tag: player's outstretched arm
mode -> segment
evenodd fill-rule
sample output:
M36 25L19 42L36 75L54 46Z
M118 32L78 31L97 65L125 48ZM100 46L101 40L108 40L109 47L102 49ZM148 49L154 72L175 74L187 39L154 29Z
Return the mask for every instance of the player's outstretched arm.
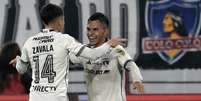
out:
M27 69L27 67L30 65L28 63L22 62L22 59L21 61L20 56L15 56L17 57L13 59L8 63L14 66L12 67L16 67L17 71L21 74L25 73Z
M127 52L122 46L118 46L114 48L116 52L117 54L118 52L118 60L122 67L125 69L129 71L129 77L130 77L133 84L132 83L133 87L133 88L137 90L139 94L143 94L144 92L144 86L142 82L143 79L141 74L140 71L139 67L138 67L131 57Z
M142 82L143 79L141 74L140 71L139 67L134 63L136 62L130 61L127 63L127 66L125 68L129 70L129 77L130 77L133 84L132 83L133 88L137 90L138 94L144 94L145 93L144 88L144 86Z
M111 50L111 49L109 48L114 47L118 45L124 45L125 41L126 41L126 39L118 37L114 37L116 38L113 38L102 45L96 48L94 48L92 49L85 46L86 47L79 48L79 47L76 49L75 50L74 52L76 53L76 56L80 56L91 59L96 59L100 57L105 54ZM76 51L78 49L80 51Z
M13 67L16 67L17 71L21 74L25 73L26 72L28 67L29 67L30 64L29 63L27 52L27 51L24 47L26 46L24 46L22 50L22 55L20 56L15 56L17 57L13 59L8 63L13 65Z
M138 94L144 94L145 90L144 92L144 86L142 82L143 79L141 74L140 71L139 67L134 63L136 62L130 61L129 64L128 62L126 67L129 71L129 77L131 78L131 82L134 84L132 84L133 88L137 90Z

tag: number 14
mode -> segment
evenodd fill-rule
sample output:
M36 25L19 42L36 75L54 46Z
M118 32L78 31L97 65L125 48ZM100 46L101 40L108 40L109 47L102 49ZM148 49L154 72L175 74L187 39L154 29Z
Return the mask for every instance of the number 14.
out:
M56 72L54 71L53 64L53 55L47 55L46 59L43 66L41 74L41 78L48 78L48 83L53 83L54 81L54 77L56 76ZM34 55L33 60L35 63L35 69L36 69L34 73L35 74L35 78L34 82L37 83L39 83L40 79L39 63L39 56L35 56Z

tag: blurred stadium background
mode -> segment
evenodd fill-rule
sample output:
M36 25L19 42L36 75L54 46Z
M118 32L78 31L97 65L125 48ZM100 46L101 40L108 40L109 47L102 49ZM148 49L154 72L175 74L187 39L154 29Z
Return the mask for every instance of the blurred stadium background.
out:
M200 76L201 72L201 36L200 38L201 30L201 0L1 0L0 7L0 44L1 46L10 41L17 42L21 48L25 40L30 36L39 31L43 27L39 17L39 9L44 5L50 2L62 6L65 12L65 28L64 32L70 34L83 43L87 43L86 32L86 23L89 16L95 12L102 12L110 18L111 24L111 36L121 36L127 38L128 40L126 49L136 62L140 68L144 79L146 94L138 96L136 95L129 82L129 77L127 77L127 84L126 88L128 96L128 100L137 99L141 101L147 101L159 98L157 101L164 101L161 99L171 99L181 100L186 98L193 99L193 98L201 100L201 80ZM182 23L185 28L186 37L179 40L176 39L172 40L168 39L169 35L163 31L163 18L167 11L175 11L181 19L178 23ZM85 83L83 77L83 70L82 66L76 65L71 65L70 70L69 93L72 95L78 95L80 100L81 101L87 101ZM0 101L4 101L8 98L6 101L21 101L25 101L28 96L12 96L2 95L0 97ZM173 50L176 49L176 55L173 55L167 52L167 49ZM139 97L145 97L150 99L142 99Z

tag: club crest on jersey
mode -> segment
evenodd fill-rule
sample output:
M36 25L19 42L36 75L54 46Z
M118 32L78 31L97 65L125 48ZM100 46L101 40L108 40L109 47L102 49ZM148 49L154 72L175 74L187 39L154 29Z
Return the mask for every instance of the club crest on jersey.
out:
M176 62L182 58L185 54L186 52L191 51L196 51L200 50L201 42L201 36L198 36L201 26L201 16L201 1L199 0L192 0L194 1L188 0L161 0L157 1L148 1L146 4L145 19L146 29L148 33L148 37L144 37L143 39L142 46L144 55L145 54L157 53L162 59L163 60L170 64L172 64Z

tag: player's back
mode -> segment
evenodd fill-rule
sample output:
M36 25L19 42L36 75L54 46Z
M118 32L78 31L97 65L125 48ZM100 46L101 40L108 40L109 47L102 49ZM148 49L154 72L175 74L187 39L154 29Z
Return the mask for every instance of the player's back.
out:
M69 41L72 37L66 34L67 35L61 34L62 33L47 30L37 34L34 36L28 39L28 40L25 44L25 46L27 50L31 65L32 71L32 79L33 79L31 88L30 89L30 94L34 96L36 96L36 98L40 98L41 95L41 99L35 99L32 101L38 100L47 99L51 99L48 101L55 101L61 99L61 101L66 101L67 99L66 95L67 93L67 81L68 65L68 52L67 48L70 42Z

